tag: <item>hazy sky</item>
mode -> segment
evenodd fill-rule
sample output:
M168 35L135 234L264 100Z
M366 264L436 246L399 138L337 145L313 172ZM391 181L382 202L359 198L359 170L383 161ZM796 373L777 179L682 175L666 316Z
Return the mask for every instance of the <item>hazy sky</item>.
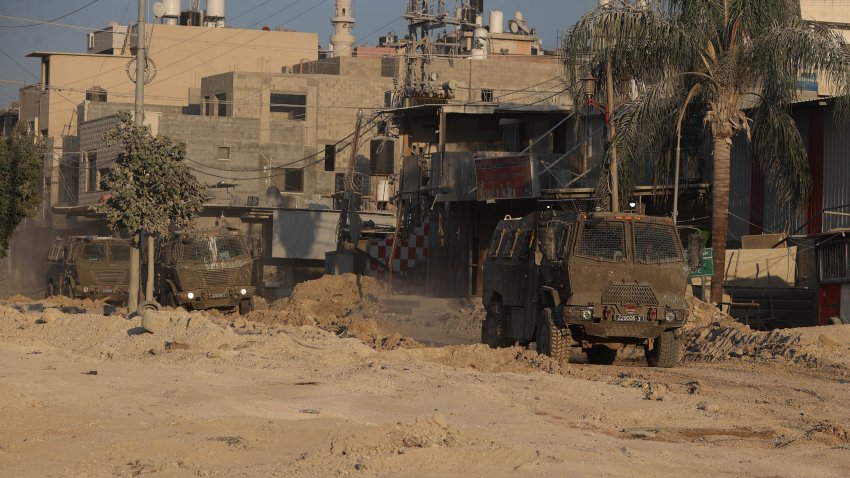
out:
M34 51L85 51L87 28L101 28L113 21L123 24L134 22L137 15L138 0L98 0L89 6L56 22L63 24L33 25L28 22L0 17L0 109L17 100L20 86L38 82L39 60L25 56ZM335 0L227 0L228 26L240 28L283 27L300 31L314 31L319 33L320 42L326 47L331 30L330 20ZM485 0L485 11L497 9L505 12L506 19L511 18L517 9L521 10L529 24L536 29L547 49L555 48L559 34L565 31L587 10L597 4L598 0ZM402 35L407 29L402 17L407 0L354 0L355 28L358 43L376 43L378 37L391 31ZM88 4L93 0L0 0L0 16L24 19L53 20ZM447 5L453 6L456 0L446 0ZM155 1L147 0L149 10ZM183 0L184 7L188 6L190 0Z

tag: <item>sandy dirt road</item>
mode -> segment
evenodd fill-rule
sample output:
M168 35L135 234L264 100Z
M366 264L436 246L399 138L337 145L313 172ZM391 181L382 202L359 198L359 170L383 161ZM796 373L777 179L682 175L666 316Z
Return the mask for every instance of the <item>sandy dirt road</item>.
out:
M722 359L692 351L683 367L667 370L646 368L639 353L624 354L614 366L589 366L576 354L570 364L557 364L521 348L491 350L481 345L380 347L363 339L309 325L272 325L235 318L173 312L169 326L154 334L141 331L139 319L93 314L64 314L10 303L0 307L0 476L740 476L850 476L850 375L844 364L823 357L842 357L850 348L850 325L822 329L808 347L798 345L793 359L764 360L759 354Z

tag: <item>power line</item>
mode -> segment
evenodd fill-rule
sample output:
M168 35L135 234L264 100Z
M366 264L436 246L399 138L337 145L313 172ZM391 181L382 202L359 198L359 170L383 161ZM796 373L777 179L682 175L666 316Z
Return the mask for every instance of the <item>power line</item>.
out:
M22 65L5 51L1 48L0 49L0 53L1 53L8 58L16 65L28 74L37 80L39 80L39 78L37 77Z
M11 26L0 25L0 28L26 28L41 25L47 23L51 23L63 19L76 13L98 2L100 0L93 0L87 4L59 17L49 20L45 21L41 21L33 20L37 23L33 23L26 25L9 25Z

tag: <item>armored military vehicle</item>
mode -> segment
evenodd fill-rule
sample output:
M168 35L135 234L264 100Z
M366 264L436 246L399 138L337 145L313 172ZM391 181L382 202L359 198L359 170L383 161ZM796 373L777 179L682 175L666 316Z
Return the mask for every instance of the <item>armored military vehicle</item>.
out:
M698 265L701 251L691 251L688 262L676 228L669 219L633 214L619 214L603 212L569 212L548 210L517 219L507 217L498 223L491 241L484 269L484 302L487 314L482 326L482 341L493 347L535 343L538 352L560 359L568 359L570 347L581 347L591 364L612 364L619 350L628 345L643 345L649 366L674 367L681 361L680 330L688 318L685 295L688 273L694 262Z
M188 309L210 309L215 308L238 309L240 313L245 314L252 310L255 289L251 281L254 259L245 236L238 230L223 229L197 230L185 233L176 233L160 247L157 269L157 279L159 302L166 306L181 306Z
M45 296L62 295L74 298L105 299L119 303L126 302L128 293L130 248L130 240L109 237L73 236L66 238L57 237L48 254L49 265L46 281Z

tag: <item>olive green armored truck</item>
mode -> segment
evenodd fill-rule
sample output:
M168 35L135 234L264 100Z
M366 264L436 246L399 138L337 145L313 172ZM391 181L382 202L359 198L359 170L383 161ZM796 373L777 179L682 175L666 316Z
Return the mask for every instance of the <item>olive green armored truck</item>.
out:
M118 303L125 303L128 296L130 250L130 240L108 237L82 236L72 236L67 238L57 237L48 254L49 265L46 280L45 296L62 295L73 298L104 299Z
M487 315L482 325L482 342L494 347L535 344L538 352L567 361L572 347L581 348L591 364L613 364L619 350L628 345L643 346L649 366L675 367L682 359L681 329L688 317L685 295L689 270L697 265L702 251L690 251L687 258L676 228L670 219L635 214L600 212L570 212L546 210L518 219L507 217L499 222L492 237L484 269L484 303Z
M157 263L157 288L160 303L165 306L181 306L190 310L215 309L236 309L244 315L253 309L253 300L256 290L251 281L254 261L246 236L237 230L223 229L198 230L174 234L161 246Z

